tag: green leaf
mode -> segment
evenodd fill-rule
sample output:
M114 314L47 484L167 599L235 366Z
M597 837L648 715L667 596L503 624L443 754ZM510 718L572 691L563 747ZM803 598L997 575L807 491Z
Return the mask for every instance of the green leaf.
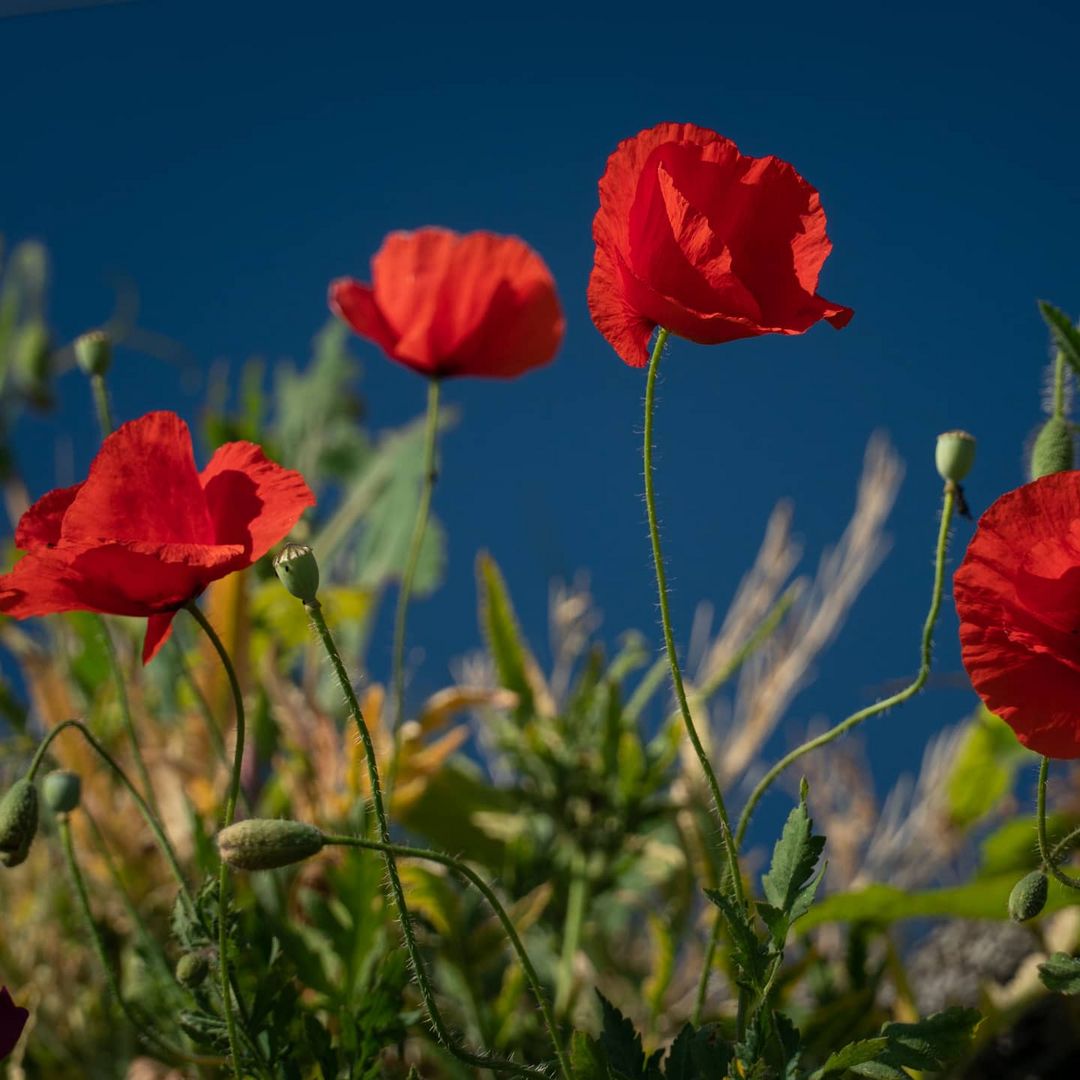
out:
M575 1031L572 1036L570 1046L570 1058L571 1072L574 1080L607 1080L611 1075L598 1042L582 1031Z
M480 625L502 686L519 695L518 715L533 715L535 707L532 673L536 668L536 663L521 633L513 605L500 570L492 557L485 551L477 556L477 569Z
M685 1024L672 1044L665 1062L664 1073L665 1080L700 1080L706 1078L726 1076L732 1059L732 1049L723 1039L718 1028L712 1024L695 1031L689 1024Z
M1016 879L1015 871L984 878L959 886L909 893L888 885L877 884L852 892L833 894L811 909L800 925L804 932L826 922L859 922L881 927L910 918L943 917L1004 920L1008 918L1008 898ZM1051 880L1049 897L1044 912L1048 914L1076 902L1065 887Z
M812 824L805 802L801 802L792 810L783 829L781 837L775 845L770 869L761 880L766 897L773 906L786 913L790 913L800 893L810 880L825 842L824 837L812 836Z
M888 1047L888 1038L879 1037L859 1041L848 1045L830 1055L822 1067L813 1074L813 1080L823 1080L827 1077L842 1074L859 1065L876 1060Z
M1080 960L1061 951L1051 955L1045 963L1038 965L1039 976L1044 985L1052 991L1069 995L1080 994Z
M982 707L967 725L945 787L949 815L953 825L961 829L970 827L984 818L1011 789L1017 770L1030 757L1005 723Z
M601 994L597 992L602 1007L603 1025L599 1043L609 1069L614 1076L631 1080L659 1080L660 1075L656 1066L660 1055L659 1051L646 1059L640 1036L631 1022Z
M741 973L743 982L759 993L766 980L764 947L746 913L740 910L730 898L718 890L705 889L705 895L720 910L729 934L733 958Z
M1074 372L1080 377L1080 332L1064 312L1045 301L1039 301L1038 304L1041 315L1049 327L1055 343Z

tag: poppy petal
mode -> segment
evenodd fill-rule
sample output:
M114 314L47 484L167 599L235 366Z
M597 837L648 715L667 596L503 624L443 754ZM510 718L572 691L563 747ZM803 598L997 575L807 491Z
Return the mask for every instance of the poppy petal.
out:
M329 305L332 311L345 322L360 336L375 341L388 355L394 355L399 335L387 323L375 302L373 289L351 278L340 278L331 283L329 290Z
M145 666L154 658L171 635L175 612L150 615L147 620L147 625L142 654L142 662Z
M315 496L299 473L282 467L266 458L260 446L247 442L232 442L219 447L200 476L218 544L239 545L246 551L246 563L257 561L293 528L305 509L315 505Z
M158 541L163 543L214 544L213 527L195 466L189 428L176 413L159 411L127 423L105 439L90 468L89 475L64 515L61 536L67 541L114 540Z
M60 539L62 521L66 512L83 485L79 483L70 487L58 489L48 492L29 507L21 517L16 528L15 539L16 547L22 550L28 550L41 545L55 545Z

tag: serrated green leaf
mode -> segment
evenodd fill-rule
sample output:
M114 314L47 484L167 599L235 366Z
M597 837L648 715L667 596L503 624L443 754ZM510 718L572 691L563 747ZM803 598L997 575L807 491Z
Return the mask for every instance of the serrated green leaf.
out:
M535 669L536 663L522 635L509 593L502 575L493 558L483 551L477 558L477 570L480 625L502 686L515 692L519 697L518 712L522 715L532 715L535 705L533 685L530 676L530 668Z
M1073 372L1080 376L1080 332L1065 313L1046 301L1039 301L1038 305L1041 314L1050 329L1054 342L1061 351Z
M880 1036L854 1042L831 1054L822 1066L812 1074L812 1080L826 1080L827 1077L841 1075L859 1065L873 1061L885 1051L888 1045L888 1040Z
M598 992L601 1004L603 1025L599 1043L607 1065L613 1075L631 1080L650 1080L660 1075L655 1068L658 1054L646 1059L640 1036L631 1022L610 1002Z
M608 1080L610 1072L604 1059L603 1053L597 1041L583 1032L575 1031L571 1037L570 1050L570 1058L571 1072L574 1080Z
M672 1044L664 1065L664 1080L701 1080L707 1078L726 1076L733 1056L732 1047L724 1040L717 1026L709 1025L695 1031L689 1024L685 1024Z
M1045 963L1038 965L1039 976L1044 985L1052 991L1069 995L1080 994L1080 960L1061 951L1051 955Z
M763 943L758 939L748 915L739 909L729 897L717 890L705 889L705 895L720 910L727 928L732 948L732 956L746 983L759 992L765 981L765 960Z
M885 1023L880 1033L889 1040L891 1051L901 1065L908 1068L937 1070L950 1063L967 1050L970 1045L975 1028L981 1020L981 1015L976 1009L953 1007L912 1023Z
M812 835L812 824L805 803L800 801L790 813L780 837L775 846L769 871L762 877L762 884L766 897L772 906L790 915L800 894L809 883L825 843L825 838Z

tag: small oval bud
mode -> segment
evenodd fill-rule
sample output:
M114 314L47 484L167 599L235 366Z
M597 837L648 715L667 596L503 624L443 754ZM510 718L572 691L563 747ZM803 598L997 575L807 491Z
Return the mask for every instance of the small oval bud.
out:
M57 770L47 774L42 783L42 794L45 804L55 813L69 813L79 806L81 794L81 781L79 775L67 770Z
M210 965L206 956L201 953L194 952L183 954L177 963L175 970L177 981L186 988L193 989L201 985L206 979L210 971Z
M15 783L0 801L0 861L7 867L17 866L25 860L37 830L38 820L38 797L36 788L28 779L22 778Z
M75 358L79 367L87 376L104 375L111 365L112 347L110 338L103 331L95 330L81 335L74 343Z
M317 561L310 547L290 542L286 544L275 558L273 563L275 571L285 588L295 597L306 603L314 601L319 587L319 570Z
M935 454L935 462L937 470L942 479L956 483L961 482L970 472L975 460L976 441L973 436L963 430L954 430L940 434L937 439Z
M1030 468L1030 479L1034 480L1047 475L1074 469L1074 438L1069 422L1060 416L1051 416L1041 428L1032 448Z
M248 819L224 828L217 836L218 851L223 861L235 869L254 871L278 868L299 862L319 852L325 844L325 838L319 829L308 824L290 820L274 819Z
M1009 916L1014 922L1021 923L1036 917L1044 908L1048 895L1048 877L1041 871L1034 871L1018 881L1011 891L1008 901Z

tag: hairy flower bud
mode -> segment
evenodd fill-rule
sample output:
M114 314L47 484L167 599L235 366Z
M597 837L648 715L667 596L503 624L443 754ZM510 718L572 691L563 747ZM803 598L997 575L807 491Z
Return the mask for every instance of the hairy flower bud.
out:
M325 843L325 837L319 829L308 824L290 820L274 819L248 819L226 827L217 836L218 851L223 861L235 869L254 871L278 868L299 862L319 852Z
M11 787L0 802L0 859L7 868L17 866L25 860L37 830L38 820L38 795L35 787L28 779L22 778Z
M1068 471L1074 469L1074 439L1071 426L1065 418L1060 416L1052 416L1043 425L1033 445L1030 466L1030 479L1034 480L1053 473Z
M203 953L193 952L183 954L178 961L175 970L177 981L186 988L191 989L196 988L204 982L210 972L210 963Z
M938 435L935 453L935 462L937 470L942 479L956 483L961 482L971 470L975 459L976 441L973 436L963 430L952 430Z
M1021 923L1036 917L1044 908L1048 895L1048 877L1041 871L1034 871L1018 881L1011 891L1008 901L1008 909L1010 917L1014 922Z
M76 361L81 370L88 376L103 375L107 372L111 364L112 352L111 340L103 331L95 330L84 334L75 341L74 348Z
M69 813L79 806L81 794L81 780L77 774L67 770L57 770L47 774L42 783L42 794L45 804L55 813Z
M306 603L314 601L319 587L319 570L317 560L309 546L290 542L285 545L273 561L274 569L285 588L296 598Z

